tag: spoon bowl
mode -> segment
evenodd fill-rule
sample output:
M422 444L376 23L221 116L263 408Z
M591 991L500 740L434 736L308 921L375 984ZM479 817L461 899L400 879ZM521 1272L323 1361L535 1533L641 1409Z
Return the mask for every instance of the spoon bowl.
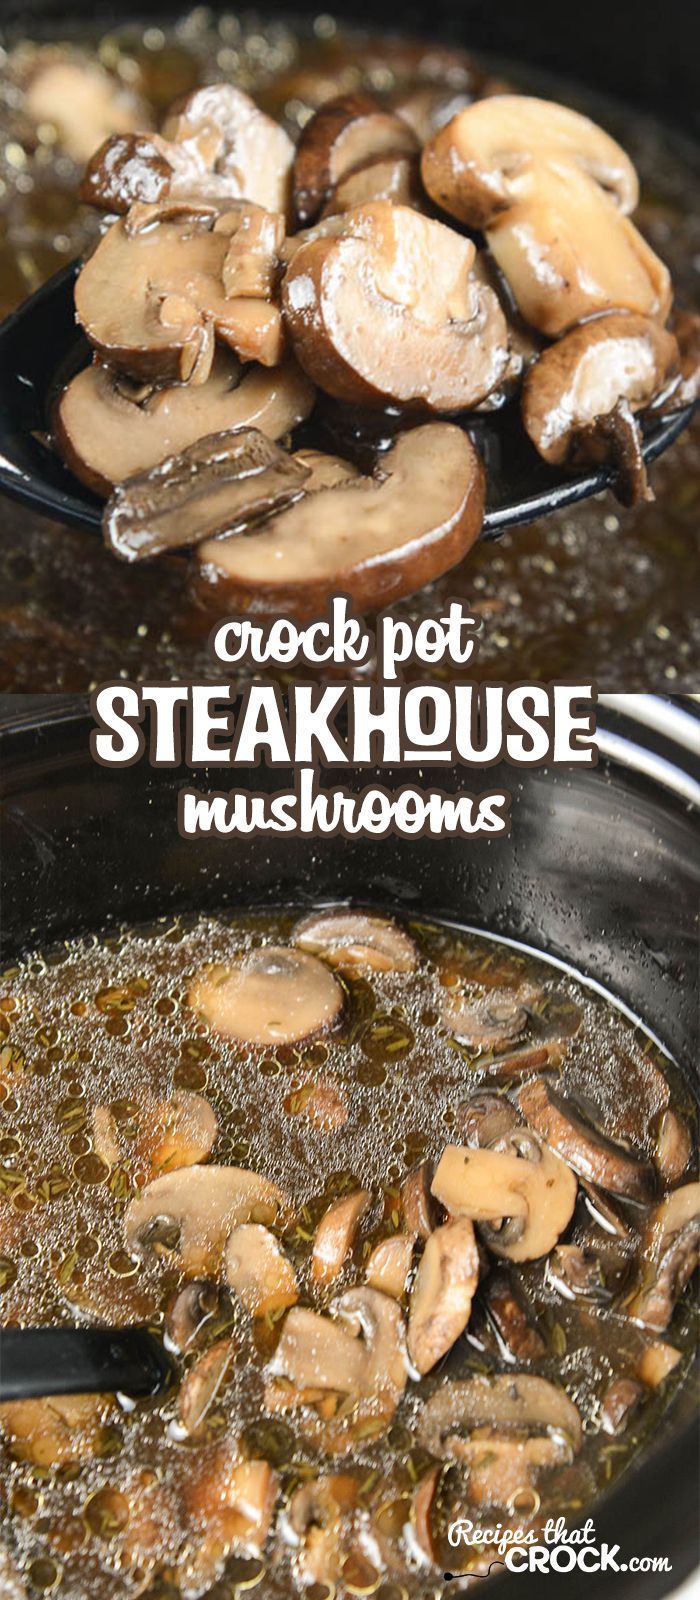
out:
M61 522L100 531L103 502L75 478L50 444L51 410L63 385L91 359L90 346L75 321L73 291L81 263L77 261L63 268L0 325L0 490L43 515ZM523 525L606 490L614 480L614 473L609 467L563 472L546 464L538 455L521 426L518 406L507 404L498 410L469 416L469 431L484 460L487 477L487 501L482 536L494 538L510 527ZM647 465L668 448L688 423L695 407L691 406L655 417L644 424L643 454Z

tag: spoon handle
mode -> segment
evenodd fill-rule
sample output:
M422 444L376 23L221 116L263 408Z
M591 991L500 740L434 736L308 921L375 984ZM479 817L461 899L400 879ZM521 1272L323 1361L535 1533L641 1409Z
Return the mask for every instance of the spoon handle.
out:
M166 1386L174 1368L161 1342L145 1329L132 1327L114 1329L61 1327L13 1328L0 1330L0 1402L45 1396L100 1392L120 1392L137 1398L154 1395Z

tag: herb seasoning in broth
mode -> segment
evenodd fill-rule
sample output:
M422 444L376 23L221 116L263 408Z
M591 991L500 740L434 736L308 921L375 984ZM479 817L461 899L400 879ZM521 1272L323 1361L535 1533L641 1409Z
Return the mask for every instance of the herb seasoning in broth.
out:
M614 1004L558 968L481 936L342 909L184 918L69 943L4 972L0 1000L0 1303L3 1323L146 1322L164 1334L179 1376L166 1398L129 1405L110 1395L0 1405L4 1558L27 1594L54 1592L71 1600L240 1594L254 1587L267 1597L375 1594L382 1600L442 1596L444 1571L487 1571L492 1552L451 1548L446 1531L459 1516L535 1528L553 1512L576 1518L642 1447L693 1360L698 1322L686 1287L698 1259L700 1186L694 1181L695 1113L677 1070Z
M328 96L368 90L408 118L422 139L429 118L448 118L471 97L510 87L461 52L342 33L328 16L303 38L284 25L223 16L215 21L200 10L170 27L127 28L60 46L13 40L3 67L1 181L0 297L5 310L94 238L99 222L76 199L89 133L99 145L107 132L156 127L169 106L201 83L234 82L295 137ZM414 616L455 594L465 599L486 624L475 674L535 680L585 671L604 685L693 687L700 642L693 594L697 584L697 429L688 432L654 471L655 501L625 512L608 496L473 549L468 561L400 605ZM122 571L89 533L44 525L23 510L0 506L0 582L3 592L0 682L8 690L83 689L120 671L132 678L208 673L208 621L186 590L178 556L162 557L155 585L151 569ZM679 306L692 307L696 293L699 204L691 151L652 122L558 83L511 71L512 87L572 104L602 122L629 153L642 178L642 203L636 217L648 242L671 269ZM315 420L304 443L344 451L346 435L319 437ZM81 117L68 115L81 82Z

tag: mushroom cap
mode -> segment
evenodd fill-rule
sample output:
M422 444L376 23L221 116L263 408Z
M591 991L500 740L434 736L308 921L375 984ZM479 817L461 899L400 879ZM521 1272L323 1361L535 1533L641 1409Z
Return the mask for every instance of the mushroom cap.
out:
M432 1232L426 1242L411 1293L407 1340L410 1359L420 1375L427 1373L445 1356L466 1328L479 1278L479 1255L472 1222L467 1217L460 1217L441 1225Z
M373 970L409 972L415 970L418 960L417 950L412 937L389 918L356 911L329 910L311 913L295 926L291 937L296 945L315 954L321 954L332 966L342 969L368 968Z
M165 121L162 131L164 138L178 142L207 133L219 142L213 166L219 175L236 182L238 196L273 211L288 211L294 146L284 129L259 109L251 98L233 85L220 83L196 89Z
M243 369L233 352L221 348L215 354L210 375L203 385L180 384L152 389L141 399L131 399L118 376L97 360L74 377L61 394L54 416L55 440L64 459L78 478L98 494L109 494L113 485L151 468L168 456L175 455L206 435L252 426L275 441L308 417L314 402L314 388L293 359L271 370L255 364Z
M407 207L380 200L347 213L342 234L310 241L295 252L281 287L286 324L301 366L325 392L344 402L381 405L389 401L450 413L472 408L496 388L510 363L508 336L504 314L494 293L470 272L475 256L474 244L443 225Z
M188 1004L202 1015L215 1032L241 1043L268 1045L293 1042L310 1037L330 1026L338 1016L343 1006L343 992L325 964L305 952L274 945L266 945L248 952L236 963L215 965L204 969L192 982L188 996Z
M234 1227L249 1221L274 1222L287 1203L281 1190L259 1174L235 1167L193 1165L159 1177L151 1183L128 1205L125 1215L125 1237L127 1248L141 1256L158 1244L159 1224L169 1237L177 1235L176 1250L184 1270L191 1275L217 1269L227 1237Z
M374 474L308 495L244 539L208 541L197 548L203 594L210 593L225 609L246 607L250 614L286 613L301 617L321 615L333 593L347 593L359 610L387 604L422 587L460 561L476 539L483 519L484 477L482 464L466 433L450 423L433 423L400 435L395 445L381 458Z
M585 1121L574 1105L558 1094L546 1080L540 1077L531 1080L520 1089L517 1096L519 1107L529 1123L580 1177L612 1193L621 1195L638 1203L646 1203L653 1195L655 1182L653 1166L614 1142Z
M506 1147L498 1150L449 1146L444 1151L434 1177L432 1191L451 1214L471 1217L474 1221L492 1225L510 1219L501 1230L490 1226L484 1233L485 1241L494 1253L515 1261L534 1260L549 1253L570 1221L575 1207L577 1192L576 1178L568 1165L531 1135L516 1130L502 1141Z
M469 1047L475 1050L498 1050L521 1036L527 1024L528 1014L524 1006L519 1003L516 993L493 991L477 999L448 990L440 1005L440 1020L446 1028Z
M635 210L640 190L635 169L622 147L590 119L568 107L533 97L517 95L494 95L475 101L457 113L424 147L421 164L424 185L434 201L466 225L483 230L518 200L527 184L534 164L553 157L563 164L573 164L595 180L625 214Z
M674 337L655 321L629 312L608 312L575 328L543 352L526 374L522 398L522 415L526 431L542 457L553 465L566 459L574 432L612 410L619 399L626 398L634 411L642 409L667 385L678 369L678 349Z
M670 273L630 220L622 215L599 185L578 167L549 161L535 166L521 197L487 229L487 239L492 254L506 279L519 309L526 321L547 336L556 337L584 318L609 310L627 310L664 321L671 305Z
M369 94L349 93L324 102L304 126L296 150L293 173L294 207L298 224L303 227L314 221L342 179L380 158L416 154L419 143L414 132L400 116L384 109Z
M197 141L196 136L179 143L168 141L158 133L115 133L93 152L82 179L79 192L83 201L111 213L125 214L133 204L153 204L167 199L211 202L238 198L240 191L235 178L217 176L211 169L212 140Z
M269 1230L260 1224L244 1223L233 1230L229 1236L225 1252L225 1270L228 1283L253 1317L259 1317L295 1304L298 1298L298 1284L294 1268L284 1255L278 1241Z

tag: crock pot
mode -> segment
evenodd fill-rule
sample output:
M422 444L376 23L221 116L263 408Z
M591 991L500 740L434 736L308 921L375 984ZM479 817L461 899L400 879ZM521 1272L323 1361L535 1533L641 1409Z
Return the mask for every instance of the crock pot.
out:
M115 772L94 765L87 749L92 722L82 703L5 703L0 745L2 780L2 956L85 931L182 910L306 903L343 899L453 921L511 938L571 965L612 993L642 1019L695 1084L698 1072L698 924L700 901L700 707L651 696L604 696L599 715L600 760L596 768L470 771L468 788L506 787L513 793L513 835L502 839L300 839L277 837L181 839L176 828L176 790L186 780L206 789L204 774L136 766ZM587 1595L651 1600L674 1591L698 1563L698 1456L697 1385L690 1381L675 1399L652 1446L593 1510L597 1541L621 1546L620 1561L629 1555L667 1557L671 1572L547 1575L550 1600ZM342 772L342 782L356 789L378 780L390 788L422 779L404 767L396 772ZM241 787L278 789L292 783L291 772L258 768L237 775ZM517 1596L541 1579L506 1574L494 1577L488 1593ZM211 787L229 786L231 775L211 770ZM440 772L440 787L458 787L458 775Z

